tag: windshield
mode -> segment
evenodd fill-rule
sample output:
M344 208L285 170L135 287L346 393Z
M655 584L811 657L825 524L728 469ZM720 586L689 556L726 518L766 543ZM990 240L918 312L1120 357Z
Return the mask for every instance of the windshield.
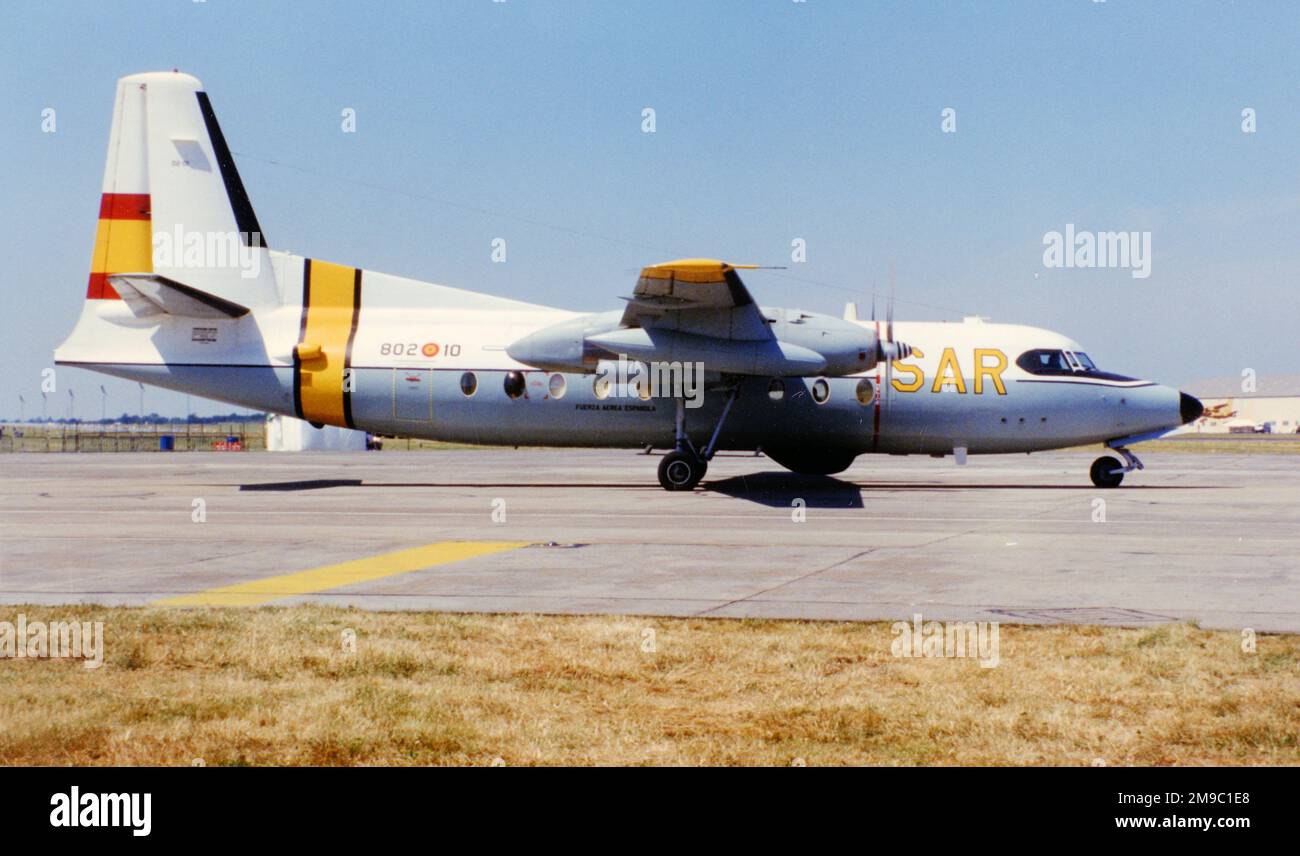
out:
M1062 349L1034 349L1024 353L1017 358L1016 365L1029 374L1044 376L1067 376L1081 379L1086 377L1088 382L1111 381L1135 381L1136 379L1122 375L1100 370L1085 352Z
M1099 371L1092 360L1084 352L1047 349L1036 349L1024 353L1016 361L1019 367L1032 374L1050 375L1057 374L1090 373Z

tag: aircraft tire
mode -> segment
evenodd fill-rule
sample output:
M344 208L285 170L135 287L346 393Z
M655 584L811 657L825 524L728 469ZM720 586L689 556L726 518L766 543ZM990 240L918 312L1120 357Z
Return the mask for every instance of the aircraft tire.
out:
M1114 488L1119 486L1123 480L1124 475L1123 471L1113 472L1121 463L1115 458L1110 456L1102 456L1094 461L1090 470L1090 477L1093 484L1100 488Z
M694 489L702 479L707 471L707 463L689 452L671 451L661 459L658 469L658 477L662 488L671 491L689 491Z

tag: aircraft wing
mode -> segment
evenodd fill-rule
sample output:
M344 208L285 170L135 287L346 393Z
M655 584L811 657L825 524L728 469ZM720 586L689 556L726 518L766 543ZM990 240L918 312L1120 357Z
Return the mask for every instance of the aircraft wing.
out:
M683 259L649 266L642 269L632 296L624 298L628 303L620 323L624 327L671 330L701 336L747 341L773 340L774 336L771 326L740 279L736 269L754 268L752 265L734 265L712 259Z
M706 259L682 259L643 268L618 322L612 312L580 316L535 331L506 347L508 356L523 364L551 371L593 371L601 359L627 358L648 363L703 363L714 374L780 377L790 376L845 375L870 369L882 357L876 332L855 322L801 312L792 320L785 314L768 319L741 282L737 269L756 268Z

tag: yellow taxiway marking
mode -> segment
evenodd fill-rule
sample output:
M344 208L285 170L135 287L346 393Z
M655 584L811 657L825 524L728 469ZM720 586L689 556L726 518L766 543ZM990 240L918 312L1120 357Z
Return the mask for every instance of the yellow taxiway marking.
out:
M283 598L313 593L374 580L467 559L511 550L526 546L528 542L484 541L443 541L422 546L374 556L168 598L156 601L155 605L176 606L255 606Z

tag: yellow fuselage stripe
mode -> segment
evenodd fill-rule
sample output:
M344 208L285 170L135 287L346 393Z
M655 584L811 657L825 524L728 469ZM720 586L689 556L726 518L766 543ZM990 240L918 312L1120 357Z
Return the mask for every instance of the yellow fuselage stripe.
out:
M159 600L156 605L179 606L258 606L278 599L309 594L362 583L462 560L503 552L526 546L526 542L484 541L442 541L423 546L311 569Z
M343 386L348 343L353 322L356 275L355 268L313 260L310 264L310 279L307 291L306 317L300 344L320 346L320 355L301 362L298 380L302 414L306 420L346 427Z

